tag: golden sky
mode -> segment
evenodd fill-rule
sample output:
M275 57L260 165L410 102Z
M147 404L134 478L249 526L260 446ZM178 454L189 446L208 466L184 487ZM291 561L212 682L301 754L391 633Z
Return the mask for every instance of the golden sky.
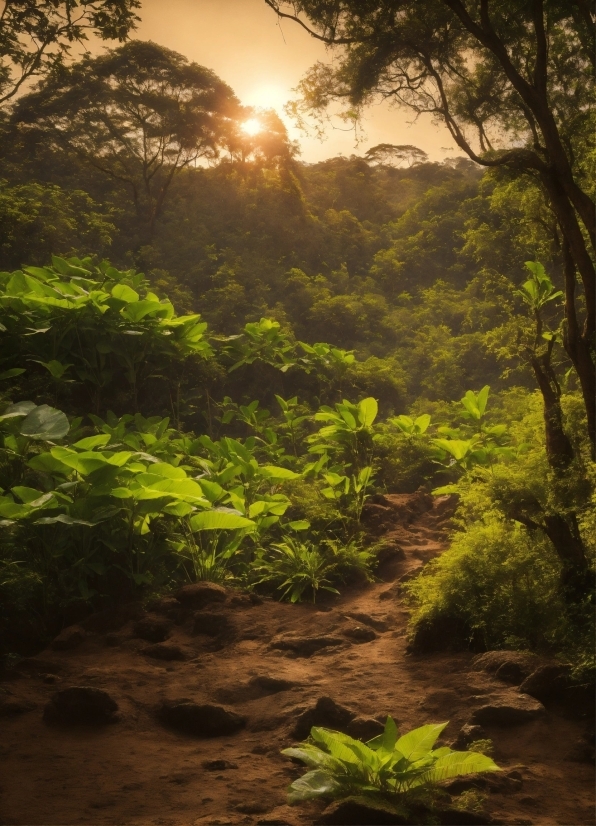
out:
M283 104L293 96L291 91L311 64L318 60L330 61L331 55L324 46L291 21L282 21L281 28L273 11L261 0L143 0L140 14L142 21L134 36L140 39L151 40L181 53L190 59L211 69L230 85L244 104L275 108L283 116ZM290 121L284 116L292 137L300 141L303 161L314 162L339 154L362 154L370 147L382 142L416 145L428 153L432 161L459 155L445 127L436 125L427 116L412 125L413 113L380 104L369 109L364 124L365 138L356 148L354 132L328 127L325 142L305 135L293 128ZM346 128L338 121L336 126Z

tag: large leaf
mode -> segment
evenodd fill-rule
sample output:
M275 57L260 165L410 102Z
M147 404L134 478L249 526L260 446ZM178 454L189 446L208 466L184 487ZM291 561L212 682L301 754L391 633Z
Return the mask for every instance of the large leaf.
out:
M375 421L378 411L378 402L372 397L367 397L359 403L358 407L360 420L364 426L370 427Z
M80 440L73 444L73 446L82 450L89 451L96 447L100 446L102 447L108 444L111 438L110 434L100 434L94 436L88 437Z
M197 514L190 519L190 524L193 531L212 530L234 530L255 527L255 522L240 515L228 511L218 510L209 510Z
M289 789L288 799L290 803L302 801L320 797L331 797L335 795L341 787L339 783L329 774L321 770L314 770L306 774L292 783Z
M17 403L9 405L2 416L0 416L0 421L10 418L19 417L25 417L36 408L35 402L27 401L22 401Z
M300 474L286 468L269 465L259 466L259 472L263 477L272 479L283 480L299 479Z
M430 769L423 773L412 785L441 782L458 776L490 771L502 771L490 757L476 752L462 752L452 751L447 754L441 755Z
M22 423L20 431L21 435L34 439L38 439L48 441L53 441L61 439L68 433L70 426L67 417L63 412L51 407L47 405L41 405L30 412Z
M408 760L413 761L418 759L423 756L427 755L432 748L437 739L448 724L449 723L441 723L439 724L431 724L420 727L409 732L398 739L395 745L395 749L402 753Z

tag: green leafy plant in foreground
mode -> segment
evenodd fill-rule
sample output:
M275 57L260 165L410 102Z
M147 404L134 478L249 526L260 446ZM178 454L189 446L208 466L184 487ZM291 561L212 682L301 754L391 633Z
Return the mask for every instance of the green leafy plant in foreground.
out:
M452 751L449 747L432 748L448 723L431 724L420 727L400 736L394 721L389 715L383 733L365 744L340 732L318 727L311 728L312 743L306 742L299 746L283 750L282 754L304 762L311 770L292 783L289 789L289 799L291 803L317 798L340 798L352 795L383 795L393 798L411 793L431 790L440 783L459 776L475 773L501 770L491 758L481 753Z

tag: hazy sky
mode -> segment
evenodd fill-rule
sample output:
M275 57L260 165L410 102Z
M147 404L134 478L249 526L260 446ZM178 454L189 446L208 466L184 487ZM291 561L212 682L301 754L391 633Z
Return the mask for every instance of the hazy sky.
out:
M142 21L134 36L141 39L151 40L181 53L190 59L211 69L230 85L244 104L275 108L284 118L292 136L300 141L303 161L313 162L339 154L362 154L370 147L382 142L416 145L428 153L432 161L459 154L445 127L434 125L428 116L411 125L413 114L406 110L396 110L383 103L369 109L364 123L365 139L355 148L354 133L328 128L328 139L322 143L317 139L304 137L283 114L283 104L292 97L292 91L310 65L318 60L328 61L332 58L323 45L291 21L282 21L281 28L273 11L261 0L143 0L140 14Z

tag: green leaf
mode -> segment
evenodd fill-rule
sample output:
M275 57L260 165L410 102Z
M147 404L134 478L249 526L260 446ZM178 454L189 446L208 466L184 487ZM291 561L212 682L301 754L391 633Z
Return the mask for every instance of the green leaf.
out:
M7 370L0 373L0 380L4 380L15 377L22 374L27 371L23 368L13 368L8 370Z
M288 527L292 530L297 531L302 531L310 529L310 522L306 520L296 520L288 523L283 527Z
M286 468L269 465L265 465L263 466L259 466L259 471L260 475L266 478L282 480L288 480L300 478L300 474Z
M419 777L415 784L438 783L458 776L491 771L502 771L490 757L476 752L464 752L450 751L450 753L439 756L433 766Z
M75 442L72 446L86 451L92 450L94 448L100 446L102 447L108 444L111 438L110 434L99 434L99 435L88 437Z
M139 301L139 294L125 284L117 284L112 288L111 295L116 298L129 304Z
M25 417L36 408L35 402L27 401L22 401L11 405L10 405L0 417L0 421L10 418L18 417L22 416Z
M358 404L359 416L362 424L369 427L374 423L378 412L378 405L377 400L371 397L367 397Z
M21 426L20 434L29 438L49 441L53 441L61 439L68 433L70 426L67 417L63 412L51 407L47 405L41 405L27 415Z
M289 788L288 799L290 803L298 802L320 797L333 797L341 788L340 784L329 774L321 770L315 770L308 773L294 781Z
M448 724L448 723L426 725L413 730L399 738L395 745L395 749L402 753L408 760L413 761L424 755L430 751L437 739Z
M255 527L255 522L240 515L229 511L217 510L209 510L197 514L191 518L190 524L193 531L214 530L235 530Z

